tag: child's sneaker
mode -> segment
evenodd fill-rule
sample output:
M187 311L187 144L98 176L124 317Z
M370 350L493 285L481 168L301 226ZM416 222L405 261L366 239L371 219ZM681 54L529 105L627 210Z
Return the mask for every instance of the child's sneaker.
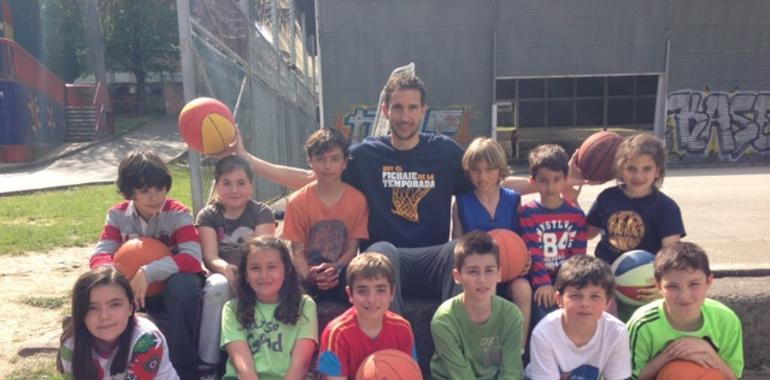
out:
M198 367L199 380L214 380L218 379L217 374L217 369L216 365L205 363L201 363Z

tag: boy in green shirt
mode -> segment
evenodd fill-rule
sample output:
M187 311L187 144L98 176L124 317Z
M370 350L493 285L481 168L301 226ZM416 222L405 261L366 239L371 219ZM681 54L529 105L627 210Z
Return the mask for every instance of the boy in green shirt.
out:
M461 294L445 301L437 310L431 323L431 330L435 346L435 351L430 364L433 379L455 379L459 380L474 379L484 380L499 379L522 379L521 346L523 317L518 308L513 304L495 294L497 284L501 278L499 263L499 249L490 236L480 231L473 231L463 236L457 243L454 249L454 262L453 279L465 289Z
M706 298L706 293L713 281L707 256L703 249L693 243L677 242L663 248L656 256L654 267L656 286L664 298L639 308L628 322L634 379L652 379L668 362L679 359L689 360L705 367L718 369L727 380L741 378L744 364L742 342L742 329L740 321L736 314L726 306L715 300Z

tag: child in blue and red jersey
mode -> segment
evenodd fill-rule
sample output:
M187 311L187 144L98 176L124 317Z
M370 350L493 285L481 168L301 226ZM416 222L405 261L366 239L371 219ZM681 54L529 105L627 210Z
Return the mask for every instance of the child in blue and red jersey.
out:
M399 315L388 310L394 293L395 279L395 269L387 257L381 254L372 252L364 252L351 260L346 271L346 292L352 307L327 324L323 331L318 358L318 372L327 380L337 380L354 379L359 367L366 357L375 352L386 349L395 349L410 355L417 360L413 331L409 322Z
M562 147L552 144L545 144L535 148L529 153L530 179L540 194L539 200L532 200L521 207L519 211L520 223L523 232L522 236L526 244L532 260L532 266L529 276L534 293L533 298L533 326L549 312L556 309L554 281L562 264L572 256L586 253L587 236L586 231L586 216L577 204L569 202L562 197L562 190L567 177L569 165L569 157Z

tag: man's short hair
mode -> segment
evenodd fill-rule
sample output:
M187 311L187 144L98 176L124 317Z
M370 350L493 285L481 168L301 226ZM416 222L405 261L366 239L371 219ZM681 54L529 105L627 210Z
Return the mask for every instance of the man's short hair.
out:
M454 250L454 267L459 271L461 270L467 257L471 255L483 255L488 254L493 256L498 267L500 266L499 250L498 246L492 237L490 237L487 233L476 230L478 231L471 231L460 238L455 245Z
M365 252L354 257L348 265L346 273L347 286L353 289L355 281L366 279L385 278L393 290L395 286L395 271L393 265L385 255L375 252Z
M556 290L563 295L566 288L570 286L580 289L590 285L598 286L604 289L609 298L615 285L615 281L609 266L602 260L592 256L586 255L575 255L563 263L559 271L554 285Z
M321 128L312 133L308 138L304 146L308 159L312 158L314 156L320 156L337 147L341 149L345 159L347 159L349 154L349 146L348 141L338 129L334 128Z
M538 146L529 152L528 158L531 177L534 178L540 168L546 168L555 171L562 171L566 177L567 176L569 167L569 157L565 151L561 146L554 144L544 144Z
M395 91L410 89L419 90L421 97L421 105L425 106L426 102L427 91L423 82L419 77L415 76L413 78L403 75L397 75L390 78L386 84L385 88L384 101L386 106L389 106L391 101L391 96Z
M704 250L696 244L689 242L674 242L661 249L656 256L654 263L654 274L657 281L661 281L664 276L672 271L677 270L695 271L700 270L709 278L712 273L710 269L708 256Z
M141 151L132 151L120 162L118 170L118 176L116 184L121 195L126 199L134 199L134 190L139 189L156 188L170 190L172 185L172 179L169 169L163 161L154 151L148 150Z

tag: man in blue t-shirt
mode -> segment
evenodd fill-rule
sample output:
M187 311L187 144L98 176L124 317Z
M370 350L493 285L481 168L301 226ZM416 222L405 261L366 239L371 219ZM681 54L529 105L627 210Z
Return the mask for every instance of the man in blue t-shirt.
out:
M402 294L445 300L460 292L451 275L453 267L453 242L448 242L452 195L470 191L472 186L465 175L461 165L463 150L458 144L446 136L419 132L427 106L425 102L426 92L423 82L417 77L392 77L385 86L382 114L388 120L391 133L387 136L368 138L351 149L352 158L343 176L344 180L365 193L370 207L370 238L368 250L383 253L390 259L396 269L397 283L392 310L401 313ZM440 286L424 286L428 284Z
M361 242L362 250L384 253L395 266L397 284L391 309L400 314L402 307L402 293L425 298L445 300L462 291L452 278L454 242L449 241L450 212L452 196L470 191L473 187L460 166L464 149L447 136L419 132L427 107L425 86L418 77L392 76L385 87L381 111L389 123L390 132L389 136L369 137L350 148L351 156L342 179L364 194L370 209L369 228L370 240ZM237 153L247 159L256 173L272 181L291 188L298 188L315 179L312 171L274 164L255 157L247 152L239 138L235 148ZM508 178L503 184L510 187L526 186L526 181L518 181Z

